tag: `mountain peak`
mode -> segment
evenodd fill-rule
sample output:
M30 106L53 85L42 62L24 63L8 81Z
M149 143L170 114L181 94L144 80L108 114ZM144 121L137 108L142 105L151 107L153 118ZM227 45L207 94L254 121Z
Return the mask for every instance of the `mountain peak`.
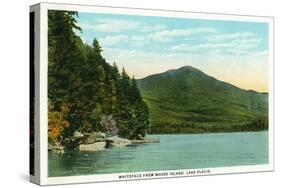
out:
M205 73L198 69L194 67L190 66L182 66L184 67L179 67L181 68L166 70L168 71L158 74L160 75L165 76L169 75L167 76L185 75L186 76L191 74L194 75L201 77L203 77L208 76Z
M188 65L178 68L181 69L193 69L198 70L198 69L192 66Z
M180 73L180 74L185 73L201 73L206 74L204 73L198 69L194 67L190 66L185 66L175 69L170 69L165 72L159 74L162 75L160 74L165 75L176 75Z
M171 69L166 72L171 71L184 71L182 70L187 71L185 70L192 71L198 71L202 72L200 70L192 66L187 65L182 67L181 67L177 69Z

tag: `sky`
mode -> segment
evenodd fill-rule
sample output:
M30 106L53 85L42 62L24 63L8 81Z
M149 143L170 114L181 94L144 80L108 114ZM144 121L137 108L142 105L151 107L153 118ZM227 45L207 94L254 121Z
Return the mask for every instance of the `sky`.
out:
M250 89L262 92L268 92L268 64L269 60L268 51L268 24L260 22L252 22L230 21L199 19L176 18L145 16L125 15L92 13L79 13L78 21L78 25L82 28L82 32L76 31L85 43L91 45L94 38L98 39L103 49L102 56L110 63L116 62L120 70L123 66L131 77L132 76L138 79L154 74L164 72L170 69L177 69L183 66L192 66L201 70L207 74L220 80L225 81L244 89Z

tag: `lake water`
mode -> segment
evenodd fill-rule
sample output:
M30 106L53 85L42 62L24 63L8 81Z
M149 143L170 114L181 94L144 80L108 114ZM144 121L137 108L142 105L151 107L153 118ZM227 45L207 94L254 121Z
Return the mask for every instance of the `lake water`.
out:
M151 135L148 137L160 137L160 143L143 144L120 148L108 149L104 151L94 152L85 152L75 151L66 153L61 155L49 153L48 166L50 177L59 176L90 175L108 173L129 172L186 169L216 167L224 167L245 165L268 164L268 131L261 132L220 133L200 134L186 134L164 135Z

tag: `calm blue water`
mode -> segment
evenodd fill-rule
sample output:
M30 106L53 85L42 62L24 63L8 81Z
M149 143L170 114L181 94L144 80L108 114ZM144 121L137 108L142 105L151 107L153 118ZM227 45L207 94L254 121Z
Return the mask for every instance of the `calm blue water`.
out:
M247 165L264 164L268 163L268 131L261 132L224 133L198 134L152 135L148 137L160 137L160 143L134 145L129 147L109 149L97 152L84 152L74 151L61 155L49 153L48 165L49 169L49 176L62 176L85 175L108 173L145 171L164 170L189 169L196 168L219 167L225 167L241 165Z

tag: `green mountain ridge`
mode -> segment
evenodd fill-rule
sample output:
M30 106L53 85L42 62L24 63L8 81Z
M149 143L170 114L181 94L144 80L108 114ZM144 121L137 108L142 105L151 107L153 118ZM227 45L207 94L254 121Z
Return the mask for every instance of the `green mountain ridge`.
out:
M229 131L255 130L259 127L265 127L268 125L258 125L255 127L252 122L261 121L266 122L268 110L268 94L250 90L245 90L226 82L221 81L204 73L200 70L190 66L185 66L178 69L174 69L161 73L148 76L142 79L137 80L138 85L144 100L148 106L150 111L151 132L159 133L163 132L162 127L168 130L182 132L206 132ZM196 130L200 127L199 131Z

